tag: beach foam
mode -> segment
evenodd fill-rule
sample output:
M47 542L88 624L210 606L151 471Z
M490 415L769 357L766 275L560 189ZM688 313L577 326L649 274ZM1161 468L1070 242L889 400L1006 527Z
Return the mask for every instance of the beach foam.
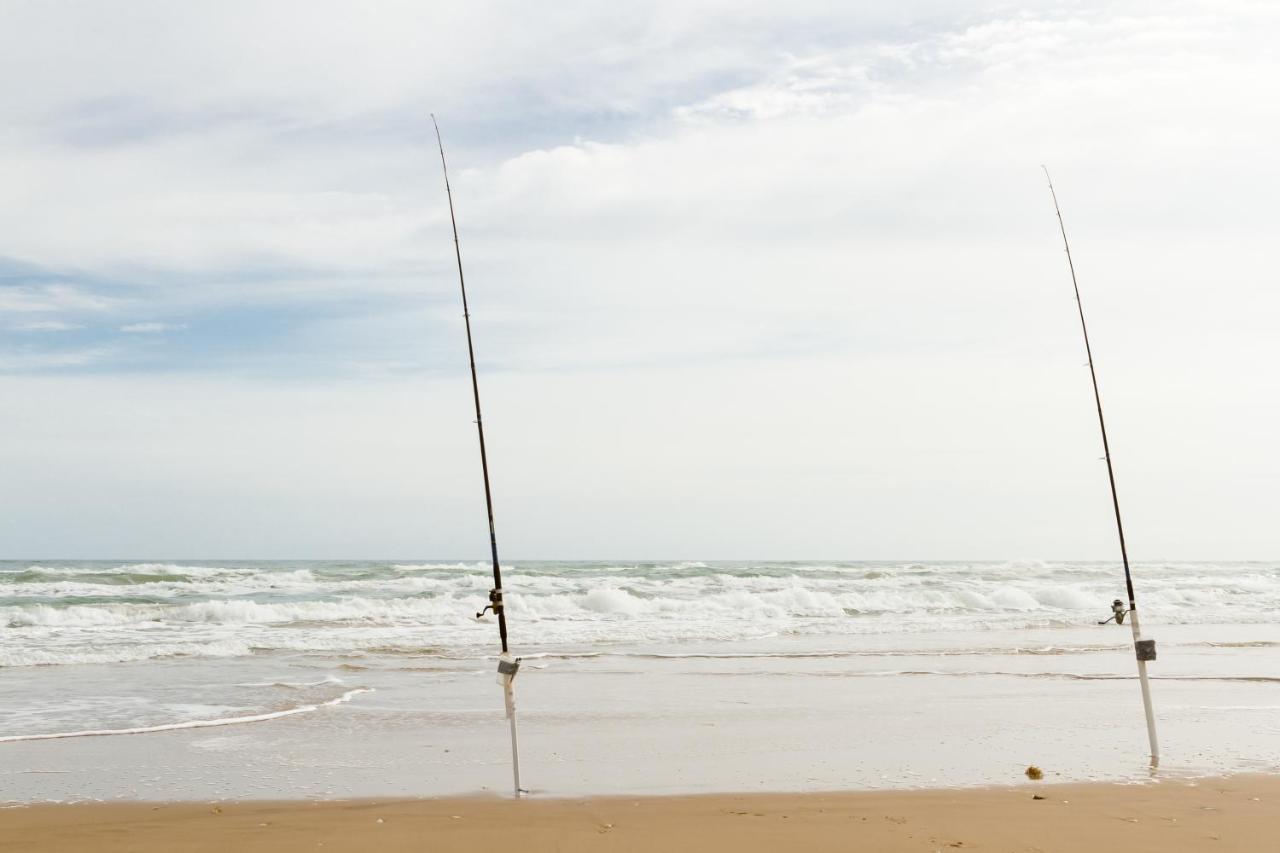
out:
M275 711L204 720L189 720L163 724L115 729L103 729L63 732L0 736L0 743L7 743L89 737L144 734L171 731L227 726L268 721L299 714L311 713L320 709L346 703L359 694L373 692L367 688L356 688L345 692L340 696L319 703L302 705Z
M490 584L486 564L444 563L229 563L225 565L162 563L0 563L0 666L68 664L195 656L222 657L272 651L407 649L443 648L462 654L488 646L492 629L472 619ZM961 631L979 637L985 631L1089 625L1123 589L1120 572L1109 564L989 563L761 563L714 564L680 563L522 563L509 566L505 581L509 614L541 644L576 645L745 640L784 634L862 636ZM1157 624L1267 623L1280 607L1280 570L1268 564L1167 563L1135 565L1147 621Z

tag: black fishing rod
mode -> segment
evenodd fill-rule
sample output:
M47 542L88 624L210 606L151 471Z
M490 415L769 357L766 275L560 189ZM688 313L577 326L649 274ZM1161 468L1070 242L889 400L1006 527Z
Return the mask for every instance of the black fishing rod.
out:
M1042 165L1053 201L1063 240L1083 334L1101 434L1128 598L1128 609L1119 599L1112 604L1113 616L1101 625L1114 619L1120 625L1128 615L1130 620L1148 731L1152 765L1158 764L1159 752L1146 663L1156 659L1155 641L1142 638L1113 466L1096 372L1077 278L1061 211L1047 167Z
M523 792L520 783L518 742L513 687L513 681L519 667L519 659L513 658L509 651L501 572L497 546L493 504L477 374L466 289L457 226L442 139L433 113L431 117L439 148L451 221L464 315L473 394L491 549L493 581L494 585L489 594L489 603L475 616L480 619L486 611L492 611L497 618L501 645L501 653L498 664L499 683L503 686L506 711L510 726L515 797L520 797Z

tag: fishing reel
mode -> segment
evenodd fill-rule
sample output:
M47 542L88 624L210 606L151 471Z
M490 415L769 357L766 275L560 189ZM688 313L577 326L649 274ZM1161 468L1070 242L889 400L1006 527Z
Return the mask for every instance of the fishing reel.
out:
M1114 620L1117 625L1123 625L1126 615L1131 611L1121 599L1114 599L1111 606L1113 616L1096 624L1100 625L1104 625L1109 623Z
M474 615L476 619L481 619L485 613L491 611L496 615L501 615L503 607L503 594L502 589L494 589L490 590L488 598L490 603Z

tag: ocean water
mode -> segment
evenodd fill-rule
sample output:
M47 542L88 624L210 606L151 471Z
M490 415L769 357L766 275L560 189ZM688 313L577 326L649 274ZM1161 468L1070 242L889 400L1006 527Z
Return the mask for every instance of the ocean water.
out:
M546 795L1013 783L1027 763L1041 764L1057 779L1149 778L1129 629L1096 625L1124 590L1115 563L704 562L516 562L504 568L512 646L525 662L517 680L527 781ZM498 636L492 618L475 619L492 581L484 563L416 562L0 562L0 803L71 799L427 795L504 789L508 762L501 696L492 676ZM1134 565L1145 633L1160 642L1153 689L1165 747L1162 774L1280 770L1280 564L1160 562Z

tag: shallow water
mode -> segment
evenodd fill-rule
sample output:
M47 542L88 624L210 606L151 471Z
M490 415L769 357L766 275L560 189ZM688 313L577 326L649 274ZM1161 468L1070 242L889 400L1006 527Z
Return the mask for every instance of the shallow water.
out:
M526 785L548 794L814 789L1015 783L1028 763L1044 767L1050 779L1148 779L1145 736L1128 629L1093 625L1124 586L1115 566L1104 564L983 563L514 563L505 575L514 648L525 660L517 681ZM485 565L363 563L0 563L0 801L137 798L431 795L505 789L509 782L507 733L494 674L495 627L474 619L490 584ZM1160 641L1153 686L1168 775L1280 769L1280 569L1269 563L1136 565L1145 629Z

